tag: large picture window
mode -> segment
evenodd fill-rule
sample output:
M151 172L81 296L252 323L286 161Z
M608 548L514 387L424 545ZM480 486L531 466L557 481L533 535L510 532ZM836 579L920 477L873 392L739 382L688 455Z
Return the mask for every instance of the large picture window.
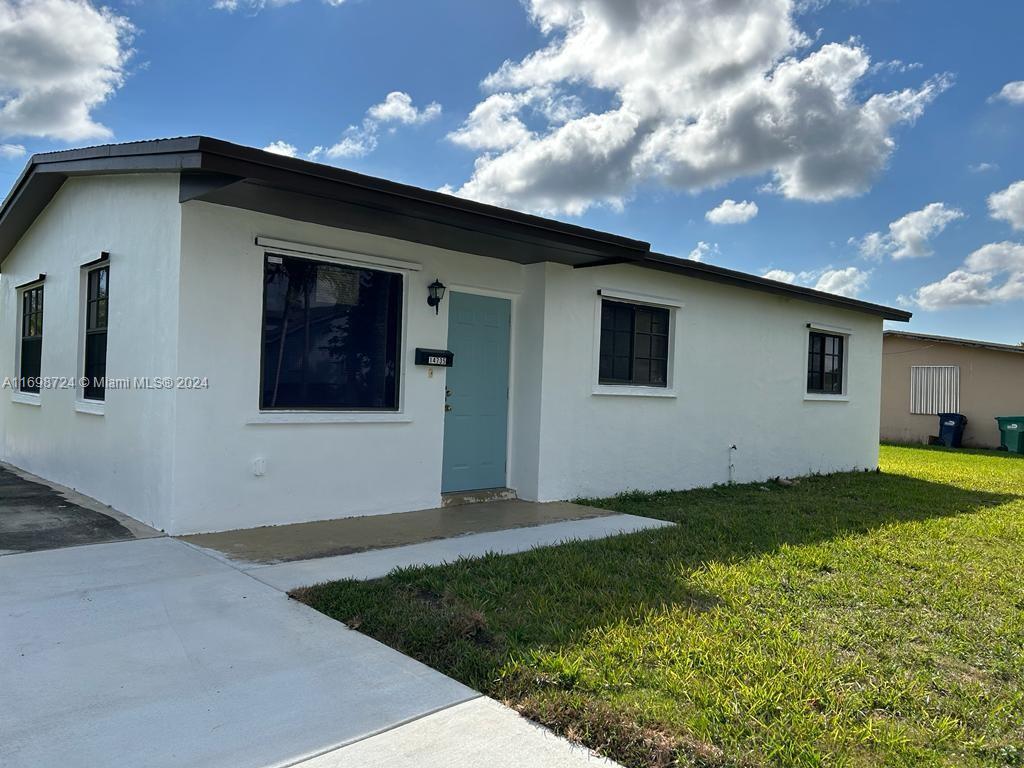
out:
M42 284L22 290L21 296L21 328L19 378L19 389L24 392L39 393L40 389L41 361L41 353L43 330L43 303L44 289Z
M670 313L668 309L603 299L601 307L601 329L599 375L599 384L667 387L669 332Z
M261 409L398 410L399 401L399 364L402 311L403 278L400 274L374 269L334 264L302 258L269 254L265 256Z
M807 392L817 394L843 394L844 358L844 336L811 331L809 337Z
M107 342L109 265L104 265L87 271L86 278L85 332L83 374L85 381L83 388L83 398L93 400L105 400L105 385Z

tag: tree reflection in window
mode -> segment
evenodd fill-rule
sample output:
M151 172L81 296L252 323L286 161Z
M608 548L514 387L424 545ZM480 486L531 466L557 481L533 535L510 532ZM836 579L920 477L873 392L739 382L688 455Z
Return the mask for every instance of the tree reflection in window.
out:
M261 408L269 409L397 410L403 281L401 275L384 271L270 254L265 258Z

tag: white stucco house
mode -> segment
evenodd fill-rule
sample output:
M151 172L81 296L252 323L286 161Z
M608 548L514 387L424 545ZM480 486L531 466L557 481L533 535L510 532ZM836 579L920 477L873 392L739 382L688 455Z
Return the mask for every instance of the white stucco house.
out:
M439 507L445 494L504 487L529 500L554 500L640 489L672 489L877 466L883 319L908 320L910 313L656 253L646 243L203 137L192 137L55 152L33 157L0 210L0 449L6 462L81 491L158 528L177 534Z

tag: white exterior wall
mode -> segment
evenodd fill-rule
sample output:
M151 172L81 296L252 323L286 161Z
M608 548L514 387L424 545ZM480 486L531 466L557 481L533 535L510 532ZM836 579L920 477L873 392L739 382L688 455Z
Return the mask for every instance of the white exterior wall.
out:
M437 316L426 304L427 285L437 277L452 290L470 290L512 300L508 483L522 498L547 500L612 494L623 490L679 489L728 482L731 444L736 482L877 466L882 320L838 308L626 265L576 270L550 263L528 266L198 202L178 204L176 175L96 178L68 181L3 265L0 358L14 376L18 308L12 287L46 272L43 375L76 375L80 334L80 266L106 250L111 252L110 332L108 338L108 376L206 376L208 390L108 391L104 416L77 412L74 391L43 391L38 407L12 401L11 392L0 393L5 460L81 491L174 534L428 508L440 504L445 370L413 365L415 347L446 348L448 298ZM259 411L263 254L257 236L416 263L420 269L406 273L400 414L261 415ZM674 301L671 397L596 394L599 288ZM849 332L847 398L841 401L810 400L805 397L807 323L835 326ZM252 471L256 458L266 463L263 477Z
M437 316L426 304L427 285L438 277L451 291L463 289L509 297L513 304L510 387L509 484L522 498L546 500L610 494L629 489L679 489L729 481L730 444L736 444L734 479L740 481L876 466L882 320L863 314L631 266L576 270L552 263L523 266L372 235L330 228L193 201L183 206L180 375L209 377L210 390L178 393L173 532L213 530L427 508L440 504L445 370L413 366L415 347L445 348L448 299ZM261 416L258 410L263 258L266 248L254 244L259 236L416 263L422 268L407 273L401 414ZM674 316L673 397L595 395L599 287L681 302ZM805 399L807 322L837 326L850 332L848 400L823 402ZM252 473L255 459L265 460L265 476Z
M45 273L41 375L78 378L83 324L81 265L98 258L103 250L110 252L110 284L107 376L172 376L176 368L177 328L177 288L180 230L177 174L160 175L91 177L67 181L4 262L0 285L0 354L3 376L17 377L16 365L20 306L14 288ZM75 389L41 389L37 405L22 403L9 389L0 391L3 460L85 493L147 523L162 527L172 503L171 475L174 391L138 390L108 390L102 415L77 411Z
M535 375L540 358L538 319L544 315L535 292L543 266L525 268L510 262L456 253L403 241L326 227L204 203L183 204L180 374L209 377L209 390L178 393L173 533L204 531L420 509L439 506L443 439L445 371L413 365L415 347L445 348L449 300L441 303L439 316L426 303L427 285L437 277L451 290L472 289L512 300L509 481L526 497L535 497L539 380ZM406 273L400 414L300 415L283 422L258 423L264 248L254 245L257 235L418 263L422 269ZM262 477L253 475L253 460L263 458L267 470Z
M735 482L877 466L882 319L819 304L630 266L605 267L577 270L553 264L547 266L546 302L539 499L544 500L610 495L626 490L682 489L729 482L730 445L738 446L732 457ZM675 310L669 385L675 397L596 395L599 288L676 301L683 305ZM808 400L806 385L808 322L849 329L847 400Z

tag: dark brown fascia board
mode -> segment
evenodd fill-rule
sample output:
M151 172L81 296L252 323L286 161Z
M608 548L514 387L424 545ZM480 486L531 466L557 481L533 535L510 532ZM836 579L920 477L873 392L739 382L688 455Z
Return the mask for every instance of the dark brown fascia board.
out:
M69 176L123 173L180 172L201 167L201 158L196 149L198 142L194 138L161 140L76 149L33 155L0 207L0 265L10 252L64 183Z
M972 348L985 349L993 351L1008 352L1016 354L1024 354L1024 346L1018 346L1014 345L944 336L903 331L886 330L883 335L927 342L943 343Z
M815 290L705 263L653 252L643 261L642 266L710 281L747 288L864 313L876 315L889 320L904 322L911 320L912 313L907 311Z
M207 137L198 137L199 149L211 160L203 165L205 169L223 173L235 173L240 167L214 161L217 156L247 164L259 165L272 170L290 171L311 178L320 178L404 201L408 204L425 204L449 211L474 214L494 220L527 227L559 236L568 236L614 248L639 259L651 249L648 242L487 204L314 162L274 154L253 148ZM281 178L276 175L266 181Z

